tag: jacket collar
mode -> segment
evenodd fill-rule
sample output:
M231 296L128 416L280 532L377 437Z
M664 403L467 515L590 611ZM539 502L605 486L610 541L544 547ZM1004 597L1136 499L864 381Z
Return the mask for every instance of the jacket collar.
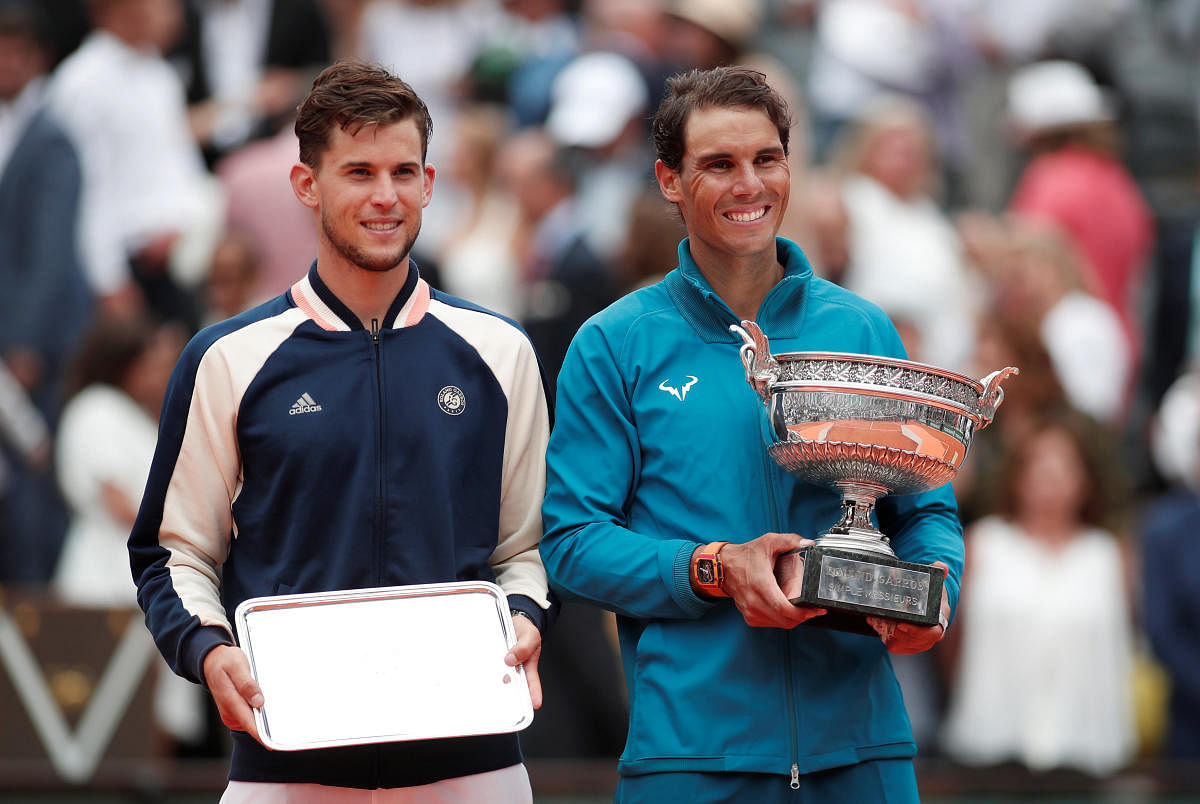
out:
M686 237L678 246L679 266L667 275L665 282L670 297L682 315L706 343L740 342L740 336L730 331L729 327L740 322L728 306L713 289L692 258L688 241ZM800 248L793 241L780 237L776 239L778 259L784 268L784 276L770 291L760 307L756 321L772 339L798 337L802 322L807 291L813 274L810 264Z
M317 264L315 260L305 277L294 284L289 291L293 303L321 328L330 331L349 331L366 329L357 316L340 300L320 277L317 271ZM416 262L410 259L408 276L405 283L390 306L381 325L382 329L400 328L413 325L419 321L428 309L430 301L430 290L427 282L420 278Z

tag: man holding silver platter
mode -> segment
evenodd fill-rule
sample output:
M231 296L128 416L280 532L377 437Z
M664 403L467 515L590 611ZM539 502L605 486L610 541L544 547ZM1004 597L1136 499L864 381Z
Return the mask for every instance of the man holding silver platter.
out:
M322 70L296 116L299 158L289 174L295 195L311 212L318 236L317 259L287 292L249 311L205 329L184 350L167 391L156 454L129 548L138 597L158 646L175 672L208 688L234 740L230 777L222 802L530 802L533 794L513 729L413 735L405 721L466 722L471 712L425 711L428 699L442 700L449 691L484 713L493 700L454 683L465 637L438 608L442 641L406 624L403 617L339 620L339 633L310 616L275 640L274 650L295 644L294 661L276 675L317 679L297 696L252 674L246 638L233 645L233 623L243 602L320 597L326 593L475 581L496 585L516 638L505 656L494 655L496 685L525 682L533 709L542 703L537 667L550 599L538 552L549 414L539 362L529 339L513 322L428 286L410 255L433 191L436 169L425 161L432 124L427 107L406 82L377 65L345 60ZM301 726L304 739L273 751L269 737L281 720ZM372 726L335 739L321 727L348 717ZM282 698L299 703L292 712L271 709ZM443 676L430 680L413 668L439 668ZM367 715L394 712L384 725Z
M763 413L779 377L765 337L789 351L875 355L906 363L900 337L886 315L873 304L815 276L799 247L777 235L789 198L789 113L784 101L755 70L724 67L674 76L653 123L658 187L683 218L689 236L678 247L679 266L657 284L634 292L591 319L576 335L559 376L556 421L549 448L542 554L552 586L562 595L616 612L630 704L629 733L619 767L618 801L916 802L918 795L912 759L917 749L888 654L923 652L942 638L957 600L963 561L962 532L951 487L881 497L873 515L891 543L870 576L889 580L855 594L910 606L916 588L933 597L930 624L889 616L890 607L869 609L857 620L870 628L820 627L835 607L785 594L775 573L781 558L816 549L828 531L873 531L869 504L844 506L840 491L819 484L766 449L771 440L801 440L805 423L787 403ZM938 431L965 427L947 403L938 408ZM829 579L855 574L832 564ZM938 461L961 460L965 444ZM954 438L925 439L949 449ZM926 404L938 394L923 393L915 404ZM847 385L835 377L824 391Z

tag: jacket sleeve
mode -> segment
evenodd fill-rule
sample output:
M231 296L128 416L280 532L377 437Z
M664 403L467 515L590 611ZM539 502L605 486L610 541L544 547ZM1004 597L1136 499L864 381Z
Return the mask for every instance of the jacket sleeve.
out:
M567 353L559 378L555 422L547 457L547 490L543 511L545 530L541 548L552 588L565 598L583 601L633 618L697 618L713 606L692 592L688 572L695 541L663 539L627 528L627 508L634 495L640 470L640 445L627 391L614 348L601 328L590 322L580 330Z
M551 607L545 571L538 550L542 529L541 504L545 489L545 455L549 432L549 412L539 364L531 343L522 336L510 358L494 369L506 393L508 408L502 471L498 544L489 561L499 584L509 598L510 605L529 614L541 630L545 631L547 610Z
M948 571L945 581L945 589L950 602L952 619L957 607L964 563L963 533L951 484L947 483L939 488L918 494L889 496L880 501L878 509L881 530L888 534L898 559L924 564L941 561L947 565Z
M231 502L239 488L240 462L235 433L235 406L231 373L218 354L197 336L185 351L174 372L164 402L158 442L145 494L129 539L131 567L145 621L166 661L176 673L202 684L204 656L217 644L233 644L232 630L219 594L219 569L228 554L232 528Z

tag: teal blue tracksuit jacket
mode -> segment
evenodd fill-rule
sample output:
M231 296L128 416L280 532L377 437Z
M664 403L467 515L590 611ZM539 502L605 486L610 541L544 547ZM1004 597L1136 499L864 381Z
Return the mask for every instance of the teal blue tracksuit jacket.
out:
M590 603L616 612L630 707L629 732L618 770L625 775L677 770L803 773L879 758L912 757L916 747L887 651L879 639L806 626L789 630L749 627L731 602L703 600L693 593L687 573L696 544L719 540L744 543L772 530L816 537L839 519L839 494L801 482L773 463L764 447L761 402L746 381L738 350L742 340L728 330L737 319L701 275L684 240L679 247L679 266L663 281L630 294L589 320L576 335L559 376L556 420L549 447L542 554L552 587L564 598ZM785 274L764 300L757 317L775 353L804 350L837 351L904 357L901 341L886 315L872 303L815 276L799 247L781 237L776 243ZM877 507L877 519L901 559L926 563L942 560L950 567L946 584L952 607L957 603L963 560L962 531L949 485L923 494L886 497Z

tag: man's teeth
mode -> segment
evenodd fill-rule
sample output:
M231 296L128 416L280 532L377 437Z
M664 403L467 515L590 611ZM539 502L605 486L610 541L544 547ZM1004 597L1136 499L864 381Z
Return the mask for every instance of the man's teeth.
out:
M393 229L397 227L398 223L394 222L374 223L369 222L364 224L365 227L371 230L380 231L385 231Z
M758 219L764 216L767 211L767 207L764 207L752 212L736 213L731 212L726 214L726 217L736 222L750 222Z

